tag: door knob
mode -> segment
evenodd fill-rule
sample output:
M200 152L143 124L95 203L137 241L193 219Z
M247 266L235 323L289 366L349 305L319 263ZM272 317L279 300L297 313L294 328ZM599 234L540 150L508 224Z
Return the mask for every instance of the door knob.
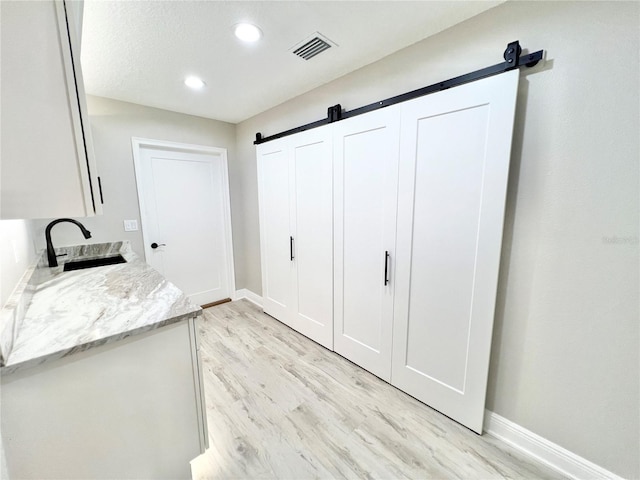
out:
M151 244L151 248L154 249L156 249L161 246L166 246L166 244L159 244L154 242L154 243Z

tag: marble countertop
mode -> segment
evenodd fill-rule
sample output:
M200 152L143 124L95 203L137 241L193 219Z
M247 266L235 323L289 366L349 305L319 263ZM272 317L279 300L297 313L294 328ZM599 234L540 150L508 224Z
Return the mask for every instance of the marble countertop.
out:
M202 314L201 309L193 304L180 290L133 253L128 242L110 243L57 248L55 253L67 255L59 259L60 267L48 268L45 251L35 266L27 274L1 312L0 346L2 353L0 373L6 374L145 332ZM119 253L126 259L127 263L63 272L63 263L76 259L107 257Z

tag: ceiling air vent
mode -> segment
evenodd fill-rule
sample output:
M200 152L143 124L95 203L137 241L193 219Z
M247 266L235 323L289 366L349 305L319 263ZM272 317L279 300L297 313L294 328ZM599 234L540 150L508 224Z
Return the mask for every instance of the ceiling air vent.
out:
M317 32L308 39L293 47L293 53L307 61L333 46L338 46L319 33Z

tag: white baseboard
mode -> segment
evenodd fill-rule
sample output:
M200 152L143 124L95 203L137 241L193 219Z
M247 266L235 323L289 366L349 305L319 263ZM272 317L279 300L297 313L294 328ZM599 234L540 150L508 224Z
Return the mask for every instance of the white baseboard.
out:
M545 464L557 471L573 479L598 479L623 480L619 476L585 459L505 418L487 410L485 414L484 432L502 441Z
M246 299L257 305L257 306L262 307L262 297L251 291L247 289L240 289L236 290L234 299L232 300Z

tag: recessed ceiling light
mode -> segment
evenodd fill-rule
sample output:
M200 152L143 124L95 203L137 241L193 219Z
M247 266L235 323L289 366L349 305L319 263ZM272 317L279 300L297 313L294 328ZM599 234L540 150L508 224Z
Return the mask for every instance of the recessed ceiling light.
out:
M205 82L201 79L197 77L193 76L188 76L184 81L185 85L193 89L201 89L205 86Z
M246 23L239 23L234 28L234 32L237 38L245 42L254 42L260 39L262 35L261 30L256 26L252 24Z

